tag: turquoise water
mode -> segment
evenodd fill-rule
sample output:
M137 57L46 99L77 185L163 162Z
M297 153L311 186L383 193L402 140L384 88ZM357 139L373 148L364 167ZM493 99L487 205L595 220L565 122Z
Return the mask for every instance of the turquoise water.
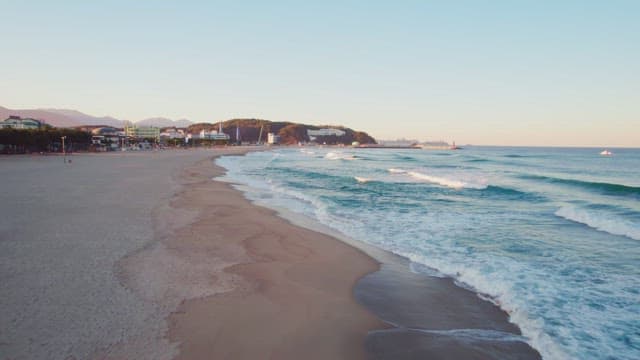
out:
M349 236L410 258L413 271L452 277L462 286L470 288L499 305L510 314L511 321L519 325L531 345L540 351L545 359L640 359L640 149L612 149L613 157L599 156L599 149L472 147L457 151L336 149L310 147L251 153L242 157L223 157L216 161L228 170L228 178L247 186L247 196L261 205L286 208L320 222Z

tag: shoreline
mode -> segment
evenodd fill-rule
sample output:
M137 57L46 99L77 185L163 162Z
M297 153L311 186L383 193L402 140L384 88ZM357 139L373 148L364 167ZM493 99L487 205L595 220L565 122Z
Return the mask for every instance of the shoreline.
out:
M170 247L188 248L197 247L199 252L217 257L223 254L228 263L234 263L214 273L217 282L230 282L229 290L217 294L184 300L176 311L169 316L169 340L180 344L177 359L214 358L276 358L280 359L309 358L366 358L365 338L369 330L385 328L384 324L356 301L352 291L358 279L378 269L378 262L359 250L327 235L296 226L277 215L275 211L255 205L229 183L210 180L227 172L211 158L186 167L188 185L173 206L189 208L196 200L202 208L196 221L187 226L192 237L169 243Z
M255 206L270 209L294 226L325 234L361 251L379 263L379 268L360 278L353 287L353 293L359 304L370 311L386 324L386 328L370 330L366 340L367 358L378 359L447 358L452 357L494 359L541 359L539 352L528 344L517 324L511 322L508 313L496 304L482 297L481 293L456 284L454 278L414 272L410 267L411 261L407 258L345 235L315 220L281 207L270 207L248 199L246 193L249 189L224 175L216 179L231 186Z
M213 160L224 155L241 155L262 149L252 147L181 152L125 153L78 156L67 166L50 157L3 158L5 184L10 190L3 205L15 215L4 222L2 230L14 235L1 242L3 270L2 322L6 331L0 335L0 353L17 358L191 359L198 358L340 358L409 359L413 353L440 358L455 350L462 357L507 358L512 354L535 360L531 348L526 349L502 310L454 284L452 280L411 273L404 258L340 234L317 223L269 209L247 199L245 193L229 183L211 180L227 172ZM31 217L39 219L38 226L32 226Z

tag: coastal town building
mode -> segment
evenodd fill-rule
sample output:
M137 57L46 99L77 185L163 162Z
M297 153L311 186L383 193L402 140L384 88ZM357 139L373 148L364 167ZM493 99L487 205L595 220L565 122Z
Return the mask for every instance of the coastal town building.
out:
M22 118L19 116L10 116L9 118L0 123L0 127L3 128L26 129L39 129L44 126L44 122L36 119L30 118Z
M114 151L120 148L122 145L124 137L124 132L114 127L105 126L101 127L96 127L90 130L90 132L92 135L91 139L91 143L95 151Z
M120 130L114 127L104 126L102 127L97 127L90 130L92 134L92 135L103 136L116 136L125 135Z
M341 136L345 135L346 132L340 129L328 128L321 128L323 129L311 130L307 130L307 135L311 137L312 136L316 137L319 136Z
M223 132L215 131L217 130L211 130L209 131L204 129L200 131L199 135L199 139L206 140L223 140L228 141L230 138L230 136Z
M278 144L280 141L280 136L274 133L268 133L268 137L267 142L272 145L274 144Z
M332 128L320 128L322 129L312 130L311 129L307 130L307 134L309 138L310 141L316 141L318 137L330 136L334 136L339 137L343 136L347 133L344 130Z
M168 129L164 129L164 131L160 133L160 138L163 139L172 139L170 140L177 139L184 139L185 137L185 132L183 129L173 128L166 128Z
M142 126L138 126L131 124L126 124L124 128L124 132L125 136L130 137L141 139L142 138L152 138L157 140L155 141L159 141L160 135L160 130L158 127Z

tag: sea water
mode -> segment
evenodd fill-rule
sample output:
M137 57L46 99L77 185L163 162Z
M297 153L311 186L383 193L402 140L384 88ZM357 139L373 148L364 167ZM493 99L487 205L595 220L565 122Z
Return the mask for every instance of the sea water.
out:
M251 153L242 157L222 157L216 161L228 170L229 179L244 185L250 199L266 207L284 208L311 218L348 236L411 259L413 270L453 277L457 283L496 303L510 314L510 320L518 325L529 343L547 359L640 359L640 149L612 149L613 156L599 156L600 149L472 147L457 151L364 149L303 147Z

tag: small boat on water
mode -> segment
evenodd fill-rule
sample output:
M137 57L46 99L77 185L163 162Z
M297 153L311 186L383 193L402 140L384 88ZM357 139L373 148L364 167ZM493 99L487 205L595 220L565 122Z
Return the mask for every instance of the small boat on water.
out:
M601 152L600 151L600 155L605 156L610 156L614 154L610 151L606 149Z

